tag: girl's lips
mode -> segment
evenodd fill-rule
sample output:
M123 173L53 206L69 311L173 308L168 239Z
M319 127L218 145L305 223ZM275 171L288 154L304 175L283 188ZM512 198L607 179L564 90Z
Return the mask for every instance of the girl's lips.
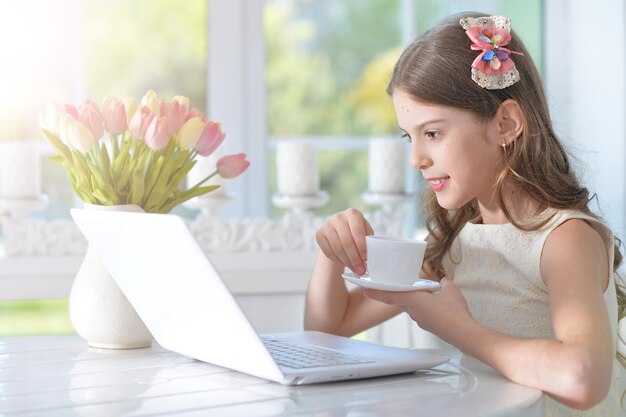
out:
M439 192L446 188L449 182L450 178L450 177L442 177L444 178L430 179L428 181L431 188L434 192Z

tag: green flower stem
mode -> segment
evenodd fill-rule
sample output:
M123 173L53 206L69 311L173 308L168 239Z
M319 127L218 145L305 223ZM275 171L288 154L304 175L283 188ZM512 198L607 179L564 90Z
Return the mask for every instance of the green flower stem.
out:
M92 163L93 163L100 171L102 167L100 161L100 151L99 144L97 141L96 143L92 149L88 154L89 157Z
M135 140L136 139L132 138L134 140L132 149L132 152L130 153L131 159L136 158L137 150L139 142L139 140Z
M114 160L116 159L119 152L118 135L110 135L110 139L112 146L112 158L110 159Z
M218 174L218 170L215 170L214 172L209 175L192 187L192 189L200 186Z
M152 167L152 162L153 156L155 152L153 149L149 149L147 158L145 162L144 169L144 176L146 176L148 172Z
M100 171L106 182L114 187L115 185L115 177L112 176L110 167L111 163L111 160L109 156L108 149L105 143L102 143L100 151L101 161L102 167Z

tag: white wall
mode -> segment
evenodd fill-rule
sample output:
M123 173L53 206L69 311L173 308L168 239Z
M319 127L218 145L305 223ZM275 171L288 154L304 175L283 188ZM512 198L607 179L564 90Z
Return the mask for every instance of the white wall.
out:
M580 173L584 184L599 196L599 214L603 216L618 237L626 238L626 125L625 121L626 111L625 67L626 61L626 32L624 26L626 14L626 6L624 0L605 0L601 2L582 0L545 0L545 39L544 50L546 67L545 80L553 118L558 132L570 150L581 163Z

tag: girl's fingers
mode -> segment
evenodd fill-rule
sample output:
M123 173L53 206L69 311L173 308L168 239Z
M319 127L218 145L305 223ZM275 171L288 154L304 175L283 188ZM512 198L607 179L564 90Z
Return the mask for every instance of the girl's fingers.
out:
M366 271L365 266L357 245L353 236L354 230L353 231L348 223L341 223L336 230L336 231L346 257L349 261L349 268L359 275L363 275Z
M339 232L340 231L335 230L336 234L336 239L334 240L338 243L338 247L335 250L336 255L342 260L343 264L351 270L358 273L356 270L358 269L358 265L359 264L355 265L354 260L355 256L351 254L357 252L350 249L350 237L346 238L346 236Z
M352 269L352 266L343 248L336 230L333 228L328 228L324 234L325 239L328 244L328 251L330 252L327 257L344 266Z
M365 236L372 233L371 227L358 210L354 209L348 209L346 211L333 215L316 234L316 239L321 250L327 258L348 268L360 275L366 272L365 264L366 254Z
M367 221L362 217L352 217L348 219L350 229L352 230L353 240L358 252L358 255L364 268L364 264L367 258L366 240L366 236L373 233L371 227Z

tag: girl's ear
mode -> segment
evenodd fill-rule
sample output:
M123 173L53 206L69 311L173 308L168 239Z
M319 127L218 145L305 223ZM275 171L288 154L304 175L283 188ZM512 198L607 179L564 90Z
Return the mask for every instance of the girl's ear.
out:
M523 132L525 123L525 119L522 110L516 100L508 99L501 103L496 116L498 120L499 134L500 138L508 145L518 138Z

